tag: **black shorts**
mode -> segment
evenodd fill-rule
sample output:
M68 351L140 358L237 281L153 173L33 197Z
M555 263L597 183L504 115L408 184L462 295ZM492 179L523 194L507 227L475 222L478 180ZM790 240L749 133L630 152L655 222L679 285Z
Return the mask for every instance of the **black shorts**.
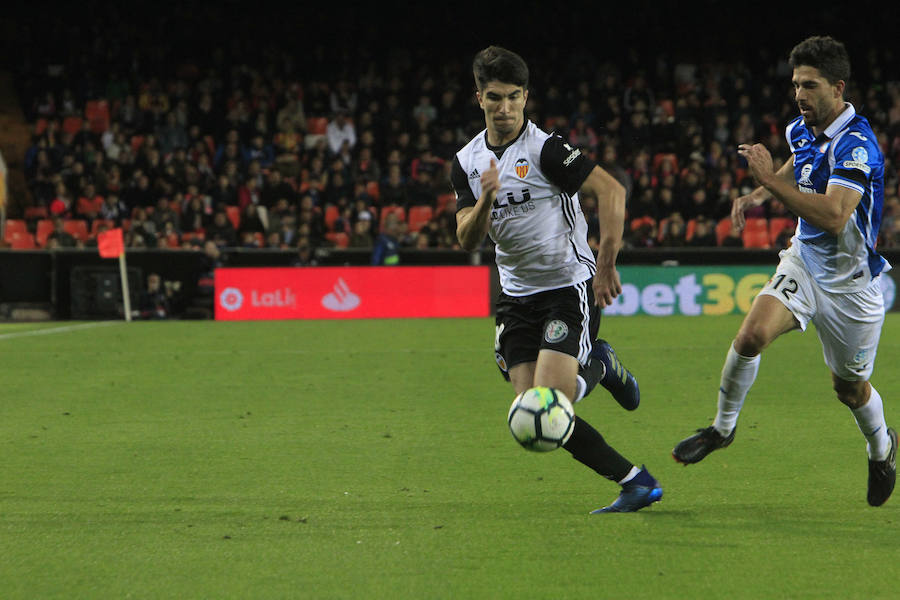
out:
M495 357L499 368L508 381L508 369L520 363L536 361L540 349L551 349L573 356L583 365L587 363L593 342L598 333L600 317L599 307L595 306L591 279L572 286L520 297L510 296L501 292L497 302L496 316Z

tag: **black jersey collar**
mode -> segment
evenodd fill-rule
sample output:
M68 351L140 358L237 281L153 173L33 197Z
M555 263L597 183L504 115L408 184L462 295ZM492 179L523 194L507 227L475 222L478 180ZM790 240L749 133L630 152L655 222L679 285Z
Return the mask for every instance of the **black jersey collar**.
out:
M485 130L484 141L487 148L494 153L499 160L506 149L516 142L520 138L527 128L529 121L526 117L523 120L523 125L516 137L502 146L492 146L488 141L487 130Z

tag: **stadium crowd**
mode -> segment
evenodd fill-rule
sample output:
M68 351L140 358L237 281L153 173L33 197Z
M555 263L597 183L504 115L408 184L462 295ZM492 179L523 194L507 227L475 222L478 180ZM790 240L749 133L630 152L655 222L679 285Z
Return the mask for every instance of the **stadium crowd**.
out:
M484 123L471 85L470 56L435 60L423 50L392 49L380 56L318 44L301 56L257 36L232 36L218 44L185 46L197 18L223 18L206 14L160 24L117 23L112 12L83 32L83 50L60 62L38 52L19 67L18 88L34 134L24 161L32 205L21 216L38 247L89 244L102 227L124 226L129 247L199 247L207 239L221 246L291 248L306 256L321 246L371 248L390 213L397 217L399 245L420 248L456 248L454 198L447 179L453 155ZM746 232L731 231L729 217L732 200L754 185L735 149L741 143L764 141L779 164L789 157L782 129L796 114L786 58L765 49L751 62L664 54L644 55L635 48L607 58L552 48L535 57L516 47L533 67L526 115L546 130L555 130L619 178L629 191L626 247L717 246L779 247L785 244L793 230L794 218L775 201L751 211ZM847 95L874 127L886 157L886 208L881 243L889 248L900 245L897 163L900 158L900 81L888 81L883 57L873 51L856 70ZM46 20L43 39L72 39L64 20ZM592 237L599 228L591 198L582 198Z

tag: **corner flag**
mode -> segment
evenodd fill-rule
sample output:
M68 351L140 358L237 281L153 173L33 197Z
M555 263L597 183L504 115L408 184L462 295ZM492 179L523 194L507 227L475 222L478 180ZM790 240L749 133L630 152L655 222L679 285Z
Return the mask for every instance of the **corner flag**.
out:
M100 256L104 258L117 258L123 254L124 250L123 232L121 228L115 228L104 232L98 233L97 238L98 248Z
M123 235L123 230L120 228L114 228L107 231L102 232L97 235L98 250L101 258L118 258L120 271L124 309L126 321L131 321L131 316L130 297L127 277L127 273Z

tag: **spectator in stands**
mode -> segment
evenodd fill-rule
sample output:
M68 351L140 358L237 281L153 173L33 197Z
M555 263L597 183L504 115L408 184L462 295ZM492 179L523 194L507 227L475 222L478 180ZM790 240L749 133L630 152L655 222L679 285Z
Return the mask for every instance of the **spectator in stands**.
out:
M206 239L214 241L217 245L226 246L234 246L237 240L237 234L233 225L228 218L224 210L217 209L213 216L212 221L206 229Z
M695 219L695 228L693 236L688 240L687 245L694 247L712 247L717 245L717 240L715 232L715 223L704 215L698 215Z
M105 199L96 192L94 184L88 182L85 186L81 195L78 200L77 207L77 215L82 218L86 219L90 222L99 217Z
M736 226L732 225L722 242L721 246L726 247L744 247L741 231Z
M116 226L121 226L122 220L128 218L128 212L126 207L115 192L109 194L105 197L99 213L100 218L106 220L113 221Z
M53 219L53 231L47 236L47 248L73 248L77 246L78 242L74 236L64 230L64 219L57 217Z
M678 212L674 212L665 219L664 227L662 234L661 246L666 247L681 247L686 245L686 224L682 215Z
M129 210L155 205L155 200L153 191L150 185L150 178L138 169L135 173L133 180L126 188L124 192L123 199Z
M284 131L303 132L307 130L307 123L302 101L298 99L295 92L288 92L286 101L284 105L278 112L276 118L276 126L279 131Z
M239 201L237 188L232 185L227 175L222 174L218 176L215 187L210 192L214 208L223 210L227 206L239 206Z
M360 218L353 224L348 246L352 248L373 248L373 242L372 230L373 220L370 213L360 213ZM368 218L363 218L366 214L370 214Z
M264 137L260 132L252 137L250 145L246 149L244 158L246 163L251 163L251 161L258 161L259 165L262 169L267 169L275 162L275 152L271 145L267 144Z
M318 261L315 259L312 248L309 244L304 242L297 246L297 258L293 261L292 266L296 267L313 266L318 265Z
M255 178L248 178L238 189L238 206L243 210L249 205L259 206L262 205L262 196L258 184L258 180Z
M381 205L386 206L390 205L405 206L408 204L408 190L404 179L402 175L400 166L395 164L389 167L387 180L382 183L380 190Z
M212 220L212 200L207 196L202 196L199 194L193 194L187 202L185 207L182 212L181 224L184 231L194 232L203 231L208 227Z
M350 120L346 110L338 110L335 114L334 119L329 122L326 129L326 134L329 150L336 155L340 153L341 148L345 141L348 143L351 149L356 145L356 134L354 125Z
M169 198L163 196L158 199L156 206L150 218L155 224L157 231L162 231L166 222L171 222L176 229L179 229L180 221L178 213L172 207Z
M241 235L249 232L253 234L259 233L266 234L266 228L259 212L256 204L250 203L245 206L242 212L238 232Z
M137 306L141 319L166 319L170 317L171 313L171 299L174 292L171 286L164 286L160 276L156 273L150 273L147 278L146 288L140 294Z
M186 148L189 142L187 133L182 125L178 123L177 117L174 111L170 111L165 115L163 124L156 127L156 135L158 139L160 151L164 156L174 152L176 148Z

